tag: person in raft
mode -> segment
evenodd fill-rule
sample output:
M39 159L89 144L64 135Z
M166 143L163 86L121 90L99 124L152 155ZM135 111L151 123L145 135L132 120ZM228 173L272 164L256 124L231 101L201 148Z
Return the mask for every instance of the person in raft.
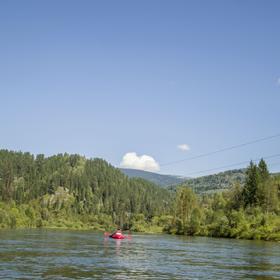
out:
M113 236L122 236L123 235L121 230L119 227L115 232L110 235Z

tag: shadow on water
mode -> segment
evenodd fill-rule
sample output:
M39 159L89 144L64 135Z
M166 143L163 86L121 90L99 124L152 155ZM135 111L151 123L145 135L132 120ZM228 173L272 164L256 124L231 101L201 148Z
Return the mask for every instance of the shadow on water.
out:
M132 239L116 240L109 238L104 238L101 233L96 233L89 231L44 230L2 230L0 234L0 279L7 279L113 279L228 279L260 279L269 280L280 279L280 244L278 243L196 237L161 235L134 234Z

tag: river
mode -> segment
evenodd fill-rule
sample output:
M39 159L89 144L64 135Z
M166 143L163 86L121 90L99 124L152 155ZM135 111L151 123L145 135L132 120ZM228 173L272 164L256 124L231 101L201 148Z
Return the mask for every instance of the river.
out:
M217 279L263 279L267 280L274 279L280 279L280 243L196 237L187 237L166 235L134 234L131 240L122 240L104 239L102 233L88 231L44 230L0 230L0 279L7 279Z

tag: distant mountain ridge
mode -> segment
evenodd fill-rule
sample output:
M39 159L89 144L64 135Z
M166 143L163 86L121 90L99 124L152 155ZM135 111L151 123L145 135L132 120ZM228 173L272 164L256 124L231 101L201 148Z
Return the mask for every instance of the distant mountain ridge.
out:
M196 193L204 193L213 192L230 188L230 187L236 183L243 185L245 181L245 173L246 169L240 169L230 170L222 172L215 174L208 175L195 178L189 178L180 176L172 175L164 175L156 173L133 169L127 169L121 168L120 170L126 175L131 178L135 177L139 177L145 179L158 185L162 187L170 187L174 188L177 186L188 186L192 188Z
M137 177L142 178L154 183L155 184L164 187L172 186L181 184L182 183L188 178L174 175L164 175L152 172L145 171L136 169L132 169L120 168L120 171L130 178L132 178Z
M246 177L246 168L241 168L243 169L235 169L204 176L193 178L188 179L180 185L185 186L191 187L196 193L207 193L220 191L228 189L234 185L235 184L240 184L242 187L245 183ZM272 176L276 176L279 174L277 173L271 173Z
M193 189L197 193L208 193L220 191L228 189L232 186L237 183L243 186L245 182L246 174L246 168L230 170L209 175L207 175L195 178L189 178L180 176L172 175L164 175L156 173L139 170L133 169L123 169L122 167L121 171L126 175L131 178L135 177L139 177L145 179L158 185L165 188L174 189L179 186L187 186ZM278 173L271 174L275 176L280 173Z

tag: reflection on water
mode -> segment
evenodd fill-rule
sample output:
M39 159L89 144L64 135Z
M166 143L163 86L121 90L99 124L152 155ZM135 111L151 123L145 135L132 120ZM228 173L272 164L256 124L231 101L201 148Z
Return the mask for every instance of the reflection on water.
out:
M113 242L114 240L116 247L115 245L116 249L115 252L116 256L120 255L121 242L125 240L119 239L113 239ZM108 237L105 237L104 240L104 253L107 253L108 252L107 249L111 244L109 243L112 239Z
M109 238L103 238L102 233L56 230L0 230L0 279L135 279L267 279L280 279L280 243L262 242L222 239L181 237L165 235L145 235L135 234L132 239L116 240Z

